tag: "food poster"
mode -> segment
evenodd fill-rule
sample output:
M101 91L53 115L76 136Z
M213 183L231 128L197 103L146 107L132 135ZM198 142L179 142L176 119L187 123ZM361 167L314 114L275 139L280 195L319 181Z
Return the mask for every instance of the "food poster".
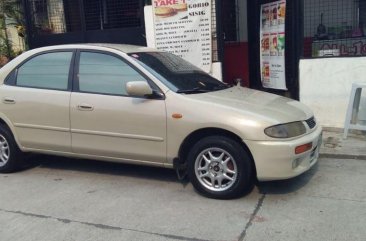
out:
M261 45L260 52L261 74L261 79L263 87L267 88L287 90L285 72L285 27L286 5L286 1L284 0L261 5L261 14L260 37Z
M211 14L211 0L153 0L154 21L156 48L162 50L172 53L181 57L207 72L211 72L212 54Z

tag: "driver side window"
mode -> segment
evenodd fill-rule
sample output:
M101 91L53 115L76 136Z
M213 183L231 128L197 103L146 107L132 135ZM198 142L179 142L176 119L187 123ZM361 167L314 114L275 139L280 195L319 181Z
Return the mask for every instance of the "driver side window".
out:
M107 54L91 52L80 52L79 77L79 91L82 92L113 95L128 95L126 89L126 83L132 81L146 81L145 78L125 62L118 58Z

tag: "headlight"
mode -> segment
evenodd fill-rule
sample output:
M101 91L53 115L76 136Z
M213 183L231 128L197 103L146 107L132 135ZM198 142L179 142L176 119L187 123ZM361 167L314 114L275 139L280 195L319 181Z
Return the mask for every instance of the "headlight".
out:
M306 128L303 123L299 121L300 122L295 122L284 124L277 125L275 126L269 127L264 130L265 134L271 137L276 138L290 138L302 135L306 133Z

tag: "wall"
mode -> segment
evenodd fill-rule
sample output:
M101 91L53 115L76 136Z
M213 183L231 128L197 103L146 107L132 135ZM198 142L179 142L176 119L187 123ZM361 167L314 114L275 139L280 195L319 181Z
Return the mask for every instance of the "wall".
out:
M239 17L238 18L238 25L239 29L238 34L239 34L237 42L225 42L224 59L224 81L230 83L237 78L241 78L244 82L242 83L246 86L249 86L249 72L248 39L247 14L247 0L238 0L237 12Z
M322 126L331 127L343 128L344 124L345 116L348 105L352 84L355 82L366 83L366 57L351 58L332 58L314 59L300 60L300 101L309 106L314 112L316 117ZM361 101L360 120L366 120L366 88Z
M24 50L25 48L24 39L20 37L19 36L16 28L16 24L12 19L8 19L7 17L6 21L7 29L7 33L13 49L15 52L19 52Z
M49 23L49 27L53 30L53 33L65 33L66 31L65 15L64 10L64 4L62 0L48 0L47 3L47 10Z
M233 83L235 79L239 78L243 80L243 85L249 87L249 76L248 43L246 42L239 42L237 43L225 43L224 56L224 81L228 83Z

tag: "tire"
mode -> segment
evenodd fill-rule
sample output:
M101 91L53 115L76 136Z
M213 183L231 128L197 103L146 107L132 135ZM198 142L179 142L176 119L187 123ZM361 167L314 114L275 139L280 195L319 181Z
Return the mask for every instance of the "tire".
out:
M13 172L17 170L21 167L22 159L23 156L22 153L18 147L10 130L6 127L2 125L0 125L0 173L8 173Z
M210 136L202 139L195 144L188 154L188 173L191 183L198 192L207 197L218 199L231 199L240 197L252 190L254 182L253 177L253 167L251 157L245 149L237 142L225 136Z

